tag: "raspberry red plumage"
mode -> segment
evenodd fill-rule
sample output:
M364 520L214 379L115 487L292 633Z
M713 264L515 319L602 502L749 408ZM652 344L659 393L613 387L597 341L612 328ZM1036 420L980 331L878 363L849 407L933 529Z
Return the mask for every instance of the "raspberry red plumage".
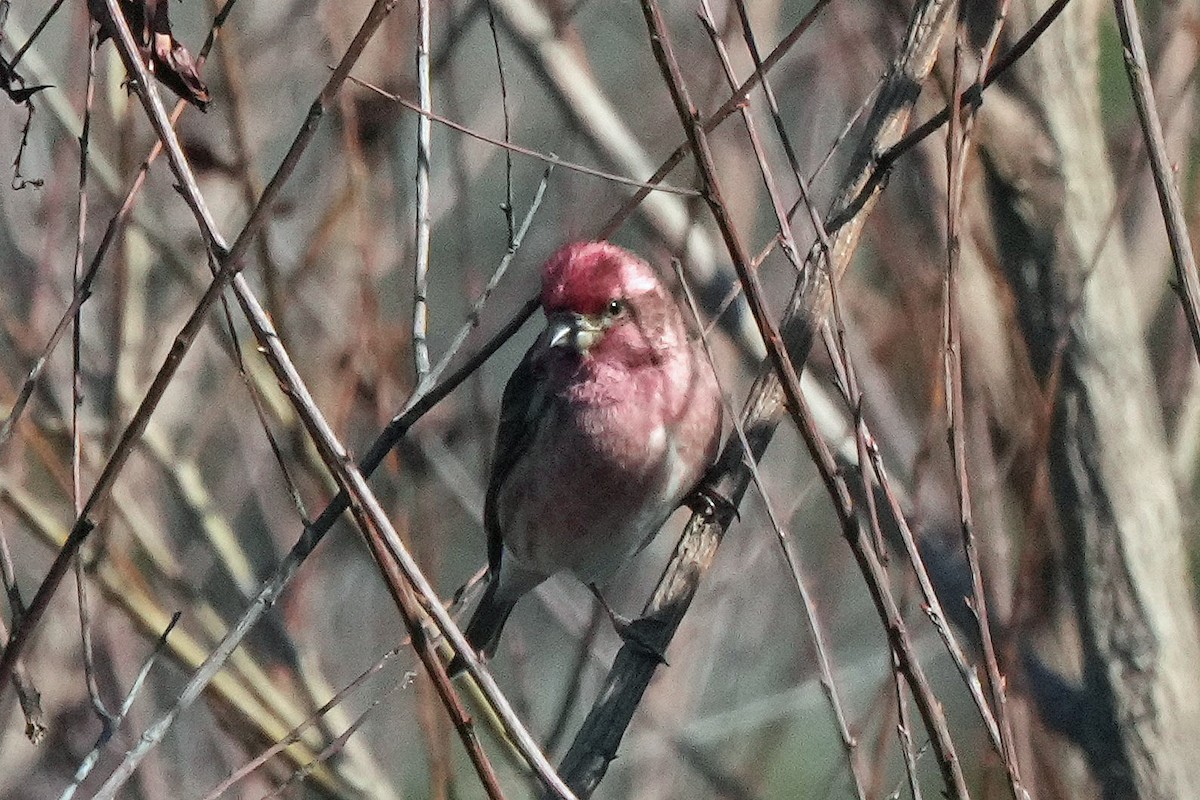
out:
M715 456L721 429L721 403L712 369L688 334L678 307L652 268L634 255L608 242L569 243L543 265L542 303L548 324L512 375L504 392L494 462L484 510L489 546L490 583L465 633L472 645L491 656L504 623L517 600L552 573L567 568L588 584L606 579L652 537L693 488Z
M542 269L542 304L545 312L570 311L585 314L600 314L612 297L614 286L623 286L626 292L640 293L654 288L658 283L657 277L649 266L621 248L606 241L572 243L560 249L545 262Z

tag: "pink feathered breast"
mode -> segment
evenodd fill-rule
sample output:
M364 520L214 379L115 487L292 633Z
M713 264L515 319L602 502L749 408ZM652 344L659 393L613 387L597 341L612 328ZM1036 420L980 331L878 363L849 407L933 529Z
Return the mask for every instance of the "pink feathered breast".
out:
M506 547L522 568L545 574L570 568L585 582L603 581L649 539L695 485L714 458L720 432L720 405L714 377L704 358L686 341L667 360L630 369L601 359L584 359L570 374L554 376L562 384L545 423L500 492L498 509Z

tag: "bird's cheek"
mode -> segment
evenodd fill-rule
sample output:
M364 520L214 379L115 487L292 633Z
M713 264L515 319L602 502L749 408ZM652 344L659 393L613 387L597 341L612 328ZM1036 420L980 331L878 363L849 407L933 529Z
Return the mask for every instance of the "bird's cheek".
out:
M618 321L605 330L600 344L606 351L615 352L625 352L634 347L637 338L636 329L624 322Z

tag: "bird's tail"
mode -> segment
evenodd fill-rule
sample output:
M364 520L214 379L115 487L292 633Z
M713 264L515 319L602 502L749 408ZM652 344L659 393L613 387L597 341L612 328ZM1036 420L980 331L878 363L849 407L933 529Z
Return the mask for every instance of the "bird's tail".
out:
M514 607L518 596L499 592L500 581L497 576L492 576L481 599L464 631L464 635L472 650L489 660L496 651L502 630ZM448 672L452 678L465 670L466 664L462 658L456 655L449 665Z

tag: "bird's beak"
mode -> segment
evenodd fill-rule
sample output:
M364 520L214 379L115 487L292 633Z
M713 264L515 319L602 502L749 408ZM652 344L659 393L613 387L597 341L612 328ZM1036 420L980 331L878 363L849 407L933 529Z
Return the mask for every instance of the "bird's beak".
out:
M604 328L600 321L590 316L567 312L558 312L548 316L548 325L542 336L542 340L546 349L561 347L573 349L581 353L585 353L598 342L604 332Z

